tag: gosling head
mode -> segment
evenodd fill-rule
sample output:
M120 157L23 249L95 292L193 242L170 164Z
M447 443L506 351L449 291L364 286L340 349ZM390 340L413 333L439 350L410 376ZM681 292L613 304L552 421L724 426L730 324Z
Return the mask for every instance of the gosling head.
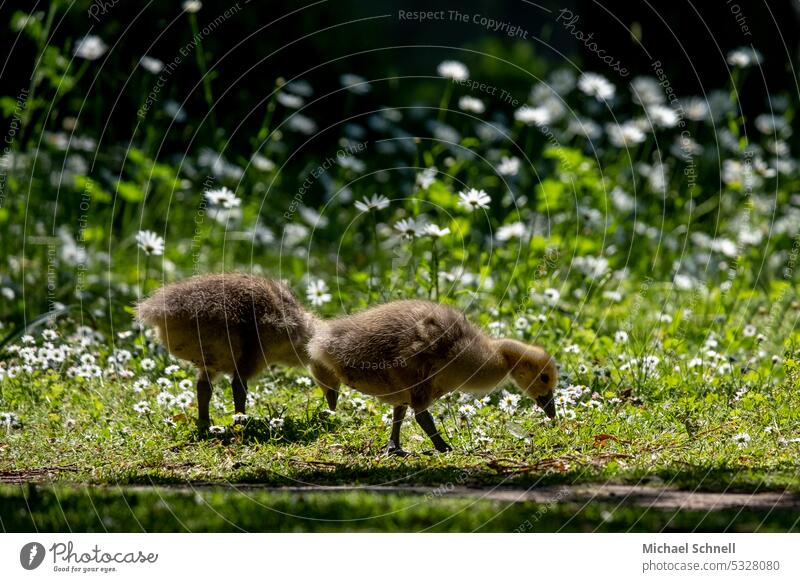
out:
M555 418L556 410L554 399L554 391L557 381L557 369L555 359L542 348L525 344L514 340L502 340L500 347L500 351L507 364L512 379L517 386L529 396L534 399L550 418Z

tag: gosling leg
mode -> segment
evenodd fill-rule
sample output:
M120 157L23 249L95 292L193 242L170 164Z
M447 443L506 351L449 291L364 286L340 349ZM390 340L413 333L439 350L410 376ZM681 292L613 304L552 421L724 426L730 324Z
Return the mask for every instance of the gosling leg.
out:
M428 410L417 412L415 412L415 419L419 425L426 433L432 442L437 451L442 452L447 452L453 450L443 439L436 428L434 420L432 416Z
M407 411L407 406L401 405L393 408L393 414L391 434L385 449L387 455L405 456L409 455L406 451L402 449L400 442L401 427Z
M234 374L232 382L232 386L234 402L234 408L235 414L245 414L245 410L247 390L246 380L242 379L238 374Z
M209 373L205 370L199 370L197 378L197 382L198 420L198 427L204 429L210 426L209 404L212 394L212 388Z

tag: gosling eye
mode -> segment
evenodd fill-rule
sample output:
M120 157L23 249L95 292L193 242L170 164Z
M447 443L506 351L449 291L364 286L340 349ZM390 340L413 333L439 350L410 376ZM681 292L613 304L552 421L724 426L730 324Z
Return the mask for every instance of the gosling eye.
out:
M546 384L549 384L550 380L550 378L549 374L545 373L541 375L541 377L542 381Z

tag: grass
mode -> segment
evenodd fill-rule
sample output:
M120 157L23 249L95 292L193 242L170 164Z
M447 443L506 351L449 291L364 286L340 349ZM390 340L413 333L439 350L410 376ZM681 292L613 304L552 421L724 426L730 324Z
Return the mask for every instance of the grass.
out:
M212 416L219 424L220 434L199 433L193 424L196 412L192 402L184 406L163 399L189 385L190 370L174 366L167 381L160 375L168 361L163 354L152 373L163 380L136 391L130 379L78 379L68 385L54 370L4 381L0 397L18 410L16 424L5 428L0 448L0 471L6 480L35 480L102 485L213 483L270 485L325 484L511 486L605 482L665 485L723 491L800 490L800 444L796 440L798 409L793 372L766 394L751 392L729 405L712 394L701 400L681 398L653 404L634 399L605 399L600 407L583 406L574 418L563 416L551 423L530 401L521 400L513 410L497 406L497 395L468 417L460 412L462 399L454 395L438 403L434 411L455 452L435 455L421 430L410 420L402 427L406 448L416 454L406 458L386 458L381 452L388 435L385 406L345 389L335 415L327 412L320 390L292 371L276 371L251 388L247 422L233 425L229 383L218 382L212 402ZM138 402L149 402L149 412L135 412ZM135 356L129 366L141 365Z
M396 68L337 58L294 82L273 78L262 125L249 122L247 89L236 85L208 123L204 117L224 83L208 65L227 52L230 35L207 35L153 101L158 78L129 50L115 50L129 41L109 17L93 29L103 59L74 53L77 37L68 27L54 40L50 25L85 13L54 1L48 14L15 12L6 26L27 53L29 94L0 96L0 109L26 129L8 142L0 214L0 295L0 481L38 484L3 488L0 516L6 529L307 529L363 528L380 530L512 530L539 506L440 498L421 504L412 494L233 492L233 486L354 485L509 487L611 482L721 491L800 491L800 387L797 274L800 174L792 125L798 106L796 95L764 96L770 107L744 112L739 103L749 69L761 58L739 54L729 82L674 110L670 79L608 78L602 100L588 90L577 72L534 56L529 42L502 47L489 34L466 51L431 52L427 65L397 58ZM544 346L559 362L558 421L548 421L532 402L502 391L483 401L451 394L432 409L454 452L430 455L427 439L410 420L402 433L409 458L385 458L388 408L346 389L335 414L327 413L320 392L301 371L273 370L250 387L247 422L233 425L229 383L218 382L212 404L215 432L198 434L192 370L168 356L149 332L133 325L131 304L160 285L196 274L234 270L285 278L320 317L334 317L395 298L434 298L458 308L489 333ZM536 523L544 529L792 528L791 516L756 511L664 514L628 507L614 511L598 503L584 508L558 504ZM435 73L437 61L464 58L460 75L493 88L491 95ZM174 63L170 46L199 27L191 12L152 54ZM341 87L339 75L356 72L371 80L367 92ZM274 54L283 41L277 33L243 56ZM188 100L184 89L194 67L203 77L202 90ZM467 96L481 99L480 113L468 113L457 106ZM458 193L479 189L481 209L465 204ZM301 506L307 518L285 520L278 511ZM205 488L197 495L177 491L175 485ZM494 89L520 99L515 105L494 95ZM142 113L125 126L124 110ZM126 87L111 101L108 87ZM261 21L250 13L238 25Z
M171 358L147 331L121 330L111 340L66 318L9 344L0 381L0 411L7 410L1 417L0 481L38 485L4 487L0 515L7 530L214 531L515 531L528 515L536 515L535 531L624 531L685 530L788 531L796 527L790 511L761 509L669 512L641 507L633 503L559 503L543 507L533 502L508 502L419 495L419 487L434 492L455 488L533 488L545 485L615 483L726 492L800 491L800 367L790 351L778 366L763 357L756 370L732 369L727 377L683 368L664 357L640 367L612 367L618 352L637 363L627 344L594 348L595 340L557 354L564 378L558 390L560 415L550 422L532 401L503 391L479 401L468 395L450 394L432 408L437 422L455 451L434 455L426 437L410 419L403 427L404 447L414 454L404 459L382 455L388 432L388 407L344 388L335 414L328 411L320 391L302 371L275 368L250 385L247 420L233 424L231 387L225 378L216 383L211 405L214 430L201 433L196 428L192 368ZM382 485L402 489L399 493L367 491L291 493L274 488L320 485ZM744 357L751 348L742 342L736 353Z
M389 495L371 492L297 493L217 488L182 491L159 487L144 489L0 486L0 524L6 532L46 531L51 532L317 532L493 532L690 531L709 532L792 531L798 528L795 511L760 509L678 512L607 503L577 504L540 504L528 502L515 503L458 498L433 499L427 495L397 494Z

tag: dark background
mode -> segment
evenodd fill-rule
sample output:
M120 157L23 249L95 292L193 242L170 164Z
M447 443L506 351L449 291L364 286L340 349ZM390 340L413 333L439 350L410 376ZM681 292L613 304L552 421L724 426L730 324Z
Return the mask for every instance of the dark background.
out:
M796 57L798 45L797 1L754 1L594 2L590 1L540 2L550 13L522 0L455 2L326 1L301 10L307 3L274 0L239 4L241 10L202 41L213 73L214 115L235 146L248 143L247 127L261 121L260 101L272 91L276 77L303 77L315 87L315 98L339 88L338 76L349 71L372 79L408 75L435 75L436 65L445 58L456 58L467 63L474 78L490 78L494 84L511 87L524 98L533 82L498 59L507 59L540 77L569 57L583 70L596 70L620 86L637 74L651 74L652 58L662 61L678 94L702 94L703 90L725 87L730 75L724 56L730 49L752 43L765 57L763 72L749 73L741 98L745 110L762 111L768 95L797 91L797 82L789 64ZM186 15L180 15L180 2L122 2L108 6L98 23L88 17L89 2L81 1L59 10L50 42L70 57L72 44L87 32L100 35L113 50L92 64L78 86L52 113L45 126L58 129L59 117L83 108L83 130L96 134L105 127L104 144L131 141L136 112L154 79L135 66L140 56L146 53L168 62L192 37ZM14 11L48 10L46 1L3 4L3 45L2 94L13 95L28 84L36 52L34 44L10 30L8 24ZM397 10L456 9L514 23L531 32L528 40L514 40L471 23L438 22L418 23L397 21ZM199 84L200 74L191 54L169 79L163 95L184 103L190 119L200 124L208 109ZM554 21L562 7L580 16L575 28L592 33L601 47L621 60L632 73L626 80L619 77ZM395 81L364 98L378 106L400 104L409 85ZM316 119L340 115L348 97L343 91L322 99L307 112ZM230 1L205 0L198 16L201 28L233 5ZM186 131L166 130L165 147L185 151ZM745 36L731 9L737 5L753 36ZM270 25L271 21L293 11L298 12ZM414 92L415 98L425 98L424 88ZM390 17L356 21L387 13ZM472 50L491 54L498 58L483 57Z

